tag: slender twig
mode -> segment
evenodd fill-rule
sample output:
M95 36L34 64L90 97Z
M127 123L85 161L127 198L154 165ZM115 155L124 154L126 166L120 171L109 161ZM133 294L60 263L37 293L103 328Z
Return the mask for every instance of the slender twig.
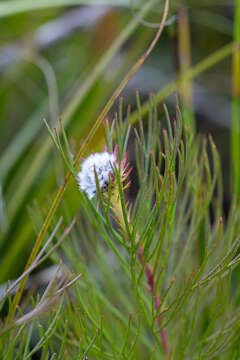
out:
M154 307L157 312L159 309L160 304L160 300L159 295L155 293L156 282L155 279L153 271L149 263L145 264L145 261L143 255L143 247L140 247L138 256L139 260L143 267L144 265L145 267L145 272L149 288L150 289L148 289L151 295L154 296ZM168 343L168 340L166 328L162 328L160 332L160 338L162 346L166 355L166 359L169 357L170 351ZM159 329L160 328L162 327L162 323L161 314L156 318Z
M132 67L121 82L103 109L85 140L76 155L74 163L74 166L77 167L81 158L89 143L92 139L97 130L105 118L117 98L130 80L142 65L146 59L150 54L155 46L164 28L164 24L167 18L168 11L169 5L169 0L165 0L165 6L163 16L160 27L155 36L153 40L147 50L144 54ZM30 267L34 260L39 250L46 233L50 225L54 215L59 205L63 195L72 177L71 173L68 173L65 179L64 183L60 188L54 200L45 220L39 233L35 243L32 251L25 267L25 271ZM13 304L11 316L9 316L9 322L13 319L18 305L22 295L27 279L27 277L22 280L22 281L18 290L13 300ZM154 2L147 3L142 12L152 6Z

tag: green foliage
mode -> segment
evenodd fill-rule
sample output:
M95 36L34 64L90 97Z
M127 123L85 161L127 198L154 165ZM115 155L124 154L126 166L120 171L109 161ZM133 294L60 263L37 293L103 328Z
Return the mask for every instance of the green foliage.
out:
M0 309L1 313L0 358L5 360L38 358L49 359L239 359L240 296L239 287L240 206L239 201L239 75L240 5L236 0L233 41L229 39L232 29L231 19L212 12L207 0L203 9L198 9L198 4L190 0L185 3L191 10L189 16L191 21L213 29L226 37L222 45L198 62L191 63L190 30L179 17L179 32L186 43L179 47L179 60L187 60L177 70L179 76L164 83L156 94L143 103L137 90L136 109L126 108L120 96L118 111L101 125L122 90L141 64L135 60L143 53L153 35L153 31L139 26L140 22L151 10L151 16L159 15L155 0L144 4L137 16L129 17L129 10L118 13L118 23L107 48L104 41L96 46L94 31L81 32L61 41L54 49L38 49L31 35L35 27L60 15L64 7L94 3L99 0L43 0L37 3L31 0L1 1L0 15L4 24L3 39L10 38L21 47L21 55L18 64L6 67L0 87L1 108L0 113L1 140L0 169ZM220 159L211 136L206 137L196 134L192 95L192 81L233 54L233 86L231 144L231 174L232 192L229 199L230 207L228 214L224 216L223 203L224 193ZM91 201L78 190L74 178L78 172L80 157L101 149L104 142L111 153L117 143L119 163L123 160L126 152L132 169L131 177L132 183L126 190L119 169L115 169L114 193L110 187L106 196L101 193L97 179L98 195ZM176 100L176 116L170 115L166 105L158 105L176 90L181 94L182 110ZM118 53L122 58L121 65L111 70L111 80L107 71ZM177 34L175 23L167 31L167 43ZM47 284L39 284L43 267L47 269ZM169 61L167 47L161 46L161 58ZM183 3L170 3L173 15ZM126 9L130 2L123 0L114 3ZM40 119L43 115L49 132L49 136ZM132 63L136 63L128 75L123 77ZM111 22L117 23L116 18L110 13ZM108 0L101 0L101 4L113 4ZM58 151L54 154L51 139ZM140 2L134 1L134 8L138 8ZM57 122L58 114L62 119L60 126ZM65 177L63 163L69 172ZM56 195L56 182L60 188ZM196 40L193 54L198 45ZM75 139L67 138L68 133Z
M22 216L29 200L33 201L36 193L41 194L38 198L41 203L45 203L46 190L50 192L54 191L55 183L51 171L51 143L48 137L37 136L41 124L39 120L43 113L47 111L47 102L51 104L57 95L50 86L48 92L41 102L38 98L35 103L36 107L30 117L8 145L0 159L0 178L5 188L3 201L7 204L5 210L6 216L1 220L0 239L0 246L1 250L7 247L2 258L0 280L3 281L15 275L19 270L16 265L16 272L12 271L12 264L17 262L19 252L25 252L32 240L33 233L27 217ZM115 75L110 85L102 79L102 75L110 62L124 43L139 25L138 19L132 18L120 32L107 51L103 52L102 56L94 61L91 70L86 74L81 74L84 81L71 84L74 94L64 106L61 113L64 125L75 122L74 130L78 135L77 141L86 136L89 127L94 123L94 119L97 115L100 107L105 103L107 96L111 96L112 88L123 74L128 64L128 57L136 57L145 45L146 39L140 31L139 41L130 54L126 56L123 65ZM67 67L61 76L65 79L63 93L69 85L69 79L73 81L69 74L69 70ZM61 166L57 163L55 167L61 179L63 178ZM141 11L140 16L144 16L149 10L149 3ZM31 61L37 62L39 57L37 52ZM14 243L6 241L10 237L15 239ZM100 144L102 140L101 133L97 140ZM68 67L72 70L74 64L70 63ZM97 84L101 78L101 89ZM46 189L42 195L43 183ZM56 118L50 118L54 124ZM23 264L19 262L21 270ZM80 64L77 58L77 67ZM46 68L42 75L47 73ZM60 60L54 58L55 62ZM45 78L47 84L49 79ZM91 61L87 57L86 61Z
M78 359L83 357L102 359L164 359L165 354L161 335L164 329L167 341L169 359L237 359L239 332L239 290L234 285L234 278L238 271L240 242L239 235L239 209L235 203L227 222L222 216L222 178L219 156L212 140L194 134L193 130L186 128L178 104L176 104L176 120L171 121L165 106L167 131L163 126L163 119L159 120L154 95L149 97L149 110L148 127L144 129L141 117L137 126L130 130L128 121L130 117L129 109L125 117L123 104L121 99L118 117L112 125L105 123L106 142L110 150L114 142L118 144L120 160L126 152L134 151L136 156L136 166L131 176L138 178L139 187L136 199L131 199L117 173L115 183L121 198L122 220L114 199L110 207L108 201L103 201L100 190L97 199L89 200L83 192L78 194L80 208L77 222L60 235L60 220L55 227L51 236L35 260L31 272L47 255L59 264L59 258L64 259L57 267L55 275L46 290L23 308L11 323L6 322L1 331L0 344L4 359L28 359L41 348L42 360L48 355L58 359ZM11 314L11 293L19 280L10 288L1 301L8 304ZM153 294L149 290L149 281L147 268L151 270L155 280ZM81 275L69 281L70 271ZM135 149L129 142L129 138L134 139ZM54 253L55 247L60 246L62 251ZM55 246L51 243L55 237L59 239ZM155 306L156 296L160 299L159 306ZM67 203L64 211L72 213ZM139 115L141 111L140 99L138 94ZM37 339L32 346L34 332ZM62 140L69 144L64 134ZM62 272L59 281L56 275Z
M233 176L232 177L232 185L234 194L239 197L240 193L240 169L238 160L240 155L240 79L239 81L240 73L240 51L238 46L235 50L233 56L233 89L232 112L232 116L231 139L231 156ZM236 42L240 43L240 6L239 1L236 1L235 11L234 32L234 38Z

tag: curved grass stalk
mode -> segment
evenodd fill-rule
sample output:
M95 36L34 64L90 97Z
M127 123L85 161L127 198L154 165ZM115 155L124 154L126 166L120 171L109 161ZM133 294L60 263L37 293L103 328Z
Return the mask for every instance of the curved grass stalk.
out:
M155 100L156 104L161 103L164 99L175 91L180 88L182 81L189 81L194 79L205 71L209 69L226 58L232 54L239 45L239 42L233 42L218 50L201 61L196 65L193 66L185 72L184 71L180 77L170 83L158 92L155 96ZM135 124L138 120L138 111L134 111L129 118L129 124ZM147 100L141 107L142 116L147 115L149 107Z
M240 168L239 164L240 148L240 51L239 46L235 48L233 55L232 84L233 89L232 92L233 96L232 103L232 113L231 136L231 150L232 184L232 189L234 194L238 196L240 195ZM235 41L240 42L240 1L236 0L235 5L234 35Z
M139 25L138 19L134 18L129 23L123 30L108 50L104 54L85 81L77 89L75 93L61 114L62 121L65 128L70 121L73 114L77 107L81 104L85 97L116 54L124 43ZM8 205L8 215L9 223L13 219L17 212L22 201L26 195L27 190L31 187L34 181L42 168L51 149L51 143L48 136L43 142L37 152L34 160L26 170L24 177L24 182L20 182L14 194ZM0 277L1 279L5 280L11 265L17 257L22 248L25 244L21 242L13 244L9 249L9 254L11 254L11 262L6 256L2 261L2 269ZM57 194L52 207L54 213L55 202L59 203L65 190L66 185L72 177L67 175L64 183ZM156 0L151 0L140 10L139 15L141 17L145 16L155 4ZM0 235L0 243L6 233L7 229L3 229ZM104 116L100 115L101 118L97 126L94 131L96 131L104 117L106 112L104 112ZM86 148L91 138L88 138L84 148ZM92 139L94 132L91 137ZM80 160L81 155L79 157Z
M153 40L147 50L144 54L130 70L124 78L111 97L100 114L88 135L85 141L77 153L74 161L74 165L77 166L89 143L92 139L96 131L104 119L114 103L116 99L129 81L141 66L146 59L150 54L155 46L163 30L167 17L169 4L169 0L165 0L165 6L164 11L161 23L159 29L156 34ZM50 225L57 208L61 200L67 186L73 174L68 173L64 182L57 194L50 209L43 225L39 233L32 251L26 265L25 270L29 268L37 255L46 233ZM27 277L22 280L22 281L16 294L13 300L13 304L12 311L9 317L9 321L11 322L15 314L18 305L22 295L27 279ZM152 6L155 1L150 1L144 8L145 10Z

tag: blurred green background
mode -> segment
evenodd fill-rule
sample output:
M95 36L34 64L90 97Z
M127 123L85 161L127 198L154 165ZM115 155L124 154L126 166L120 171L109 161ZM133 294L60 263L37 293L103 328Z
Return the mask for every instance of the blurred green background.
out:
M134 12L127 0L103 1L35 0L10 0L0 2L1 33L0 41L0 205L0 283L17 276L22 270L53 198L64 179L65 170L59 157L51 143L47 132L41 120L43 115L54 127L60 115L72 142L73 151L79 147L109 97L132 64L142 55L156 32L156 27L140 23L136 16L137 10L144 2L134 1ZM198 131L212 134L222 157L225 191L225 209L228 210L230 191L230 137L234 137L232 123L239 123L238 102L235 107L235 115L232 115L233 97L238 98L239 77L237 59L233 67L233 39L238 40L239 28L234 1L228 0L177 1L172 0L170 4L169 21L154 51L137 74L131 79L123 93L125 107L129 103L135 108L135 93L138 88L143 102L151 91L157 93L160 114L162 101L166 102L172 115L174 110L174 90L179 91L183 109ZM69 219L77 213L79 205L76 184L72 181L57 212ZM159 3L145 16L145 20L154 24L160 21L163 2ZM87 151L101 150L103 142L103 132L100 127ZM113 116L114 108L108 118Z

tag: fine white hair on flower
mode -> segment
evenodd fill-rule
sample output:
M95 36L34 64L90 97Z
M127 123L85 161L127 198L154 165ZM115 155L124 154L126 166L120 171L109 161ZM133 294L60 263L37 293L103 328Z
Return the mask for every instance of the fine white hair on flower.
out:
M114 178L113 169L117 162L117 158L115 153L110 153L106 152L92 154L88 158L84 160L81 166L81 170L78 174L76 179L78 183L80 190L86 192L89 199L92 199L97 192L95 173L95 171L98 178L100 190L103 192L107 190L110 180Z

